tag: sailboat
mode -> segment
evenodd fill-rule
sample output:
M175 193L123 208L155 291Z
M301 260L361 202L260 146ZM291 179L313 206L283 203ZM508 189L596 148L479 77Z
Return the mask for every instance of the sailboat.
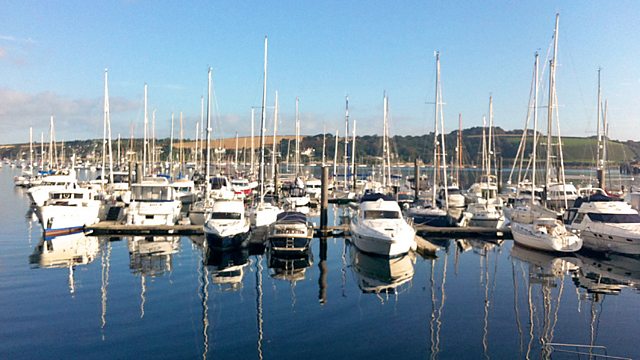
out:
M535 196L531 196L531 204L513 209L511 217L512 221L511 228L514 241L518 244L532 248L549 251L570 252L578 251L582 246L582 241L578 236L567 230L562 221L552 216L541 216L541 213L554 214L542 208L536 202ZM534 94L534 102L533 117L534 121L532 175L532 188L535 190L536 168L537 96L537 80L538 54L535 55L535 70L536 86ZM554 95L554 85L558 27L559 15L557 15L554 36L554 49L553 58L550 69L550 92L548 117L550 117L548 123L552 123ZM549 166L549 156L547 156L547 170ZM551 132L550 125L547 131ZM547 145L547 151L551 150Z
M265 194L265 153L266 109L267 85L267 68L268 40L265 35L264 44L264 61L263 84L262 109L260 131L260 157L259 180L259 198L258 203L254 207L250 209L250 216L251 226L257 228L263 228L275 222L278 214L283 211L278 206L264 200Z
M504 226L505 220L503 209L503 201L498 195L498 184L497 177L492 172L492 163L495 152L493 137L493 99L490 95L489 108L489 117L488 136L484 137L486 125L485 118L483 116L483 134L482 145L483 173L479 182L473 184L469 189L467 193L467 199L469 203L461 221L461 225L500 229Z
M413 219L414 224L426 225L440 227L448 227L457 226L457 222L448 214L449 200L447 172L445 150L445 142L444 119L442 108L442 91L440 81L440 61L439 52L436 52L436 75L435 98L434 132L433 153L433 178L431 202L430 203L416 199L412 205L406 212L407 216ZM440 160L442 160L442 180L444 184L442 188L442 208L436 206L437 197L436 193L437 189L437 180L439 177ZM440 134L440 140L437 139ZM440 144L441 149L438 148ZM441 156L438 156L439 152Z

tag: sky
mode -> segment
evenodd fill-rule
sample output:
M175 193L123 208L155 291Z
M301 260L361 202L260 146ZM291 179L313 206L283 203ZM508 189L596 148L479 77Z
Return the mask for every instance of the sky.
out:
M597 69L602 68L602 95L607 100L610 138L622 140L640 140L640 1L189 1L3 1L0 17L0 136L0 144L28 142L30 125L36 140L49 137L49 118L54 115L56 140L102 138L104 71L108 69L112 137L142 137L144 83L148 84L148 113L156 112L156 137L169 138L172 112L176 137L182 111L185 137L194 138L201 111L201 98L206 96L208 67L213 68L213 138L251 135L251 108L261 106L262 97L264 36L268 36L268 104L271 123L276 90L279 97L279 134L294 134L295 100L298 96L302 134L344 133L345 96L349 96L350 119L357 121L357 135L382 134L383 92L389 96L390 134L418 135L433 131L435 88L435 51L439 51L446 132L458 128L458 114L462 114L463 127L481 126L492 95L495 125L507 129L523 129L528 107L535 51L539 51L542 64L546 63L554 32L555 14L560 13L556 83L561 135L590 136L596 133Z

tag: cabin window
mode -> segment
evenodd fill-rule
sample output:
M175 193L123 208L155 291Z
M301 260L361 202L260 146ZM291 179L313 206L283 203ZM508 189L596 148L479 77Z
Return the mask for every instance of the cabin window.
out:
M399 212L395 211L391 211L371 210L367 210L365 211L364 212L364 219L396 219L400 218Z
M582 222L584 218L584 213L578 213L575 218L574 221L574 223L582 223Z
M590 219L595 222L620 223L640 223L640 214L611 214L591 213L587 213Z
M74 195L74 199L81 199L83 198L83 194L79 193L75 193Z
M211 215L211 219L232 220L240 220L241 218L241 213L227 212L213 212Z
M155 187L147 186L143 186L141 187L133 187L132 191L132 195L134 199L139 200L165 200L169 199L169 187L161 187L153 186Z

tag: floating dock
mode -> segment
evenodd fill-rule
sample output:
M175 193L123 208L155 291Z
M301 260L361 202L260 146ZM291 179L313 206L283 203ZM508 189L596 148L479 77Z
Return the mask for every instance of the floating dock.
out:
M92 231L96 235L203 235L203 226L199 225L129 225L123 224L113 221L105 221L89 226L85 229ZM511 239L511 231L508 229L502 230L477 227L435 227L420 225L415 225L416 233L423 237L450 238L479 238L502 239ZM324 229L316 227L315 232L317 236L334 237L349 237L349 230L347 225L339 225L337 226L329 226Z

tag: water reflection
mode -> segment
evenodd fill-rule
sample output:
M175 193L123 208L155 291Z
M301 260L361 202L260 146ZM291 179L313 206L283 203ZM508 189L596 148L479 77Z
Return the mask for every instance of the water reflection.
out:
M175 236L133 236L128 239L128 246L130 258L130 268L134 274L139 274L149 276L158 276L171 271L172 267L172 254L178 252L179 248L179 237Z
M551 357L553 350L551 346L553 342L564 288L564 276L577 270L576 260L574 257L539 251L518 246L513 246L511 253L513 261L514 290L516 314L519 316L518 280L521 275L526 285L526 302L528 306L528 339L525 351L521 345L520 355L530 359L534 350L534 340L540 344L540 357L546 359ZM520 343L524 343L522 327L522 322L517 318L518 331L521 336ZM518 267L516 262L519 262L520 268L518 273Z
M232 249L223 251L218 249L211 249L209 248L205 250L204 258L205 264L209 269L213 283L219 285L221 290L230 290L234 291L242 288L242 282L244 274L244 269L248 264L249 251L245 248Z
M614 254L610 254L606 256L590 253L579 253L576 255L580 263L580 269L573 274L573 280L576 286L585 290L595 301L599 301L602 295L618 295L624 288L629 287L640 291L640 258Z
M47 240L41 238L39 242L35 247L33 253L29 258L30 263L37 268L69 268L69 290L72 295L75 291L74 272L76 265L86 265L94 261L99 251L100 246L98 238L93 236L87 236L83 233L78 233L51 238Z
M275 279L284 280L294 283L301 280L304 280L306 271L313 263L313 256L310 248L303 252L290 254L286 253L270 251L267 252L268 268L272 270L271 277Z
M404 284L409 284L414 274L415 253L411 252L399 257L391 258L373 255L362 252L354 246L349 246L349 251L351 258L351 267L356 277L359 288L365 293L382 294L380 293L393 294L402 292Z

